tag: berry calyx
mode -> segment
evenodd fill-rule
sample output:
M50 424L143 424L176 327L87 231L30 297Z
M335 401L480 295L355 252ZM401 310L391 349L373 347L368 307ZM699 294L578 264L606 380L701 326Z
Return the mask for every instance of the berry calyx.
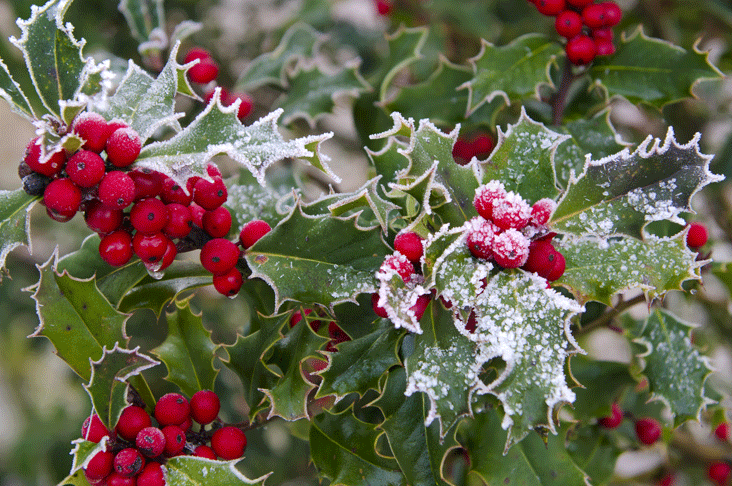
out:
M239 235L239 241L243 248L247 249L254 245L258 240L271 231L271 226L266 221L260 220L252 220L245 224L242 228Z
M622 423L623 419L623 413L616 401L612 405L611 413L609 416L603 417L598 420L599 425L605 428L610 429L615 429Z
M402 232L395 237L394 244L394 249L404 255L410 261L414 263L419 262L423 254L423 244L422 239L416 232Z
M651 445L658 441L662 433L662 429L659 422L653 418L646 417L636 420L635 425L636 436L640 442L646 445Z
M162 396L157 402L154 411L154 416L160 425L178 425L185 421L188 417L190 413L190 405L187 399L182 395L178 393L169 393Z
M211 423L216 419L220 410L220 400L217 394L211 390L201 390L191 395L190 406L191 416L198 424L205 425Z
M247 442L244 432L239 428L231 426L225 426L215 431L211 439L211 447L218 456L225 460L230 460L237 459L243 456Z

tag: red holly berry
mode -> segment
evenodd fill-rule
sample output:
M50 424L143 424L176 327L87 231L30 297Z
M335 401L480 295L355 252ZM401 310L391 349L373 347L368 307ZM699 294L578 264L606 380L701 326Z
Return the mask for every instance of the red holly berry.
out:
M546 224L549 220L556 207L556 203L554 200L547 198L543 198L533 204L531 208L531 212L530 223L536 226L541 226Z
M662 431L660 424L656 419L647 417L636 420L635 425L635 429L638 440L645 445L650 445L656 442L661 437Z
M611 429L615 429L622 423L623 417L623 413L616 401L612 405L611 413L609 416L603 417L598 420L599 425L605 428Z
M187 64L197 59L206 59L212 57L209 51L203 48L199 47L194 47L189 50L184 58L183 64Z
M112 472L114 461L114 454L109 451L100 451L91 458L84 469L85 476L91 481L95 481L103 479Z
M616 52L615 46L612 41L605 40L599 39L594 39L596 46L596 56L610 56Z
M163 467L159 462L148 462L138 476L136 478L136 486L165 486L166 482Z
M602 40L612 41L614 38L614 33L612 28L602 28L598 29L592 29L592 37L596 42Z
M222 206L215 209L204 213L202 219L202 229L212 237L219 238L227 236L231 228L232 222L232 216L228 209Z
M159 172L144 168L140 169L135 169L127 173L133 180L135 184L135 200L144 199L150 197L156 197L160 195L162 190L162 181L164 176Z
M686 238L686 242L688 247L694 249L700 248L706 244L708 239L708 232L706 228L703 224L694 222L688 225L688 230Z
M171 203L166 205L168 213L168 222L162 230L164 234L170 238L184 238L190 233L192 226L192 219L189 207L178 203Z
M205 243L200 252L200 260L203 267L214 275L221 275L226 273L233 268L234 268L239 258L240 252L239 248L229 240L222 238L215 238Z
M169 238L161 232L150 234L145 234L141 232L136 232L132 239L133 252L146 264L155 264L160 263L168 247Z
M425 311L431 300L430 295L420 295L414 305L410 307L410 311L413 312L417 321L421 320L423 316Z
M77 186L86 188L94 186L100 182L105 173L105 165L104 161L97 153L86 150L78 150L68 161L66 165L66 170L69 177Z
M80 189L69 178L60 178L52 181L45 189L43 195L43 204L45 205L50 216L58 221L67 221L72 218L79 209L82 199L82 194Z
M191 216L191 220L194 225L200 228L203 226L202 220L203 214L205 214L206 210L197 204L192 202L188 206Z
M165 444L164 453L169 457L175 456L181 453L185 449L186 441L185 431L177 425L167 425L162 428L162 432L165 438Z
M672 473L668 473L661 477L658 482L656 486L673 486L676 484L675 475Z
M139 232L145 234L153 234L162 231L168 223L169 217L167 206L160 199L154 198L146 198L133 204L130 214L130 221L133 227Z
M707 467L707 475L709 479L720 486L724 486L728 485L730 477L732 473L732 467L728 462L720 461L712 461Z
M217 417L220 410L220 400L217 394L211 390L201 390L191 395L190 406L191 416L196 422L202 425L205 425L214 421Z
M397 252L386 256L380 268L380 272L387 272L393 269L398 274L405 283L411 281L412 277L415 273L413 265L403 254Z
M98 153L101 153L104 149L109 135L107 123L106 119L102 116L96 113L90 112L83 112L76 117L72 125L72 132L78 135L84 142L81 148Z
M117 230L102 237L99 246L99 253L102 259L111 266L121 266L126 264L132 258L133 252L132 237L127 231L121 230Z
M388 16L391 12L393 7L391 2L387 0L376 0L376 6L378 14L382 16Z
M239 240L243 248L247 249L254 245L261 237L270 232L272 228L270 226L266 221L260 220L252 220L245 224L240 231Z
M607 27L611 27L617 25L621 21L622 17L622 10L615 2L611 1L607 1L600 4L604 9L604 17L605 23L603 24Z
M524 270L535 273L551 281L557 280L564 273L565 267L564 257L555 248L550 240L536 240L531 243L529 248L530 252L526 262L522 267ZM550 276L555 278L549 279Z
M117 453L114 459L114 468L117 473L123 476L132 477L137 475L141 471L145 464L145 460L137 449L133 448L125 448Z
M569 10L564 10L558 14L555 20L555 29L558 34L568 39L572 38L580 34L582 31L583 24L581 15L575 11Z
M503 198L497 198L492 201L492 220L495 225L504 230L513 229L519 230L525 227L528 223L531 217L531 208L525 200L518 194L509 191Z
M193 200L202 207L207 210L212 210L222 205L227 199L228 195L228 191L221 177L214 177L212 181L202 178L196 181L193 190Z
M154 411L154 416L160 425L176 425L180 424L186 420L190 413L190 405L187 399L182 395L178 393L168 393L161 397L156 404Z
M129 441L134 441L139 431L146 427L150 427L152 424L151 418L143 408L135 405L130 405L123 410L115 428L118 435Z
M97 414L93 414L92 416L86 418L82 426L82 438L88 441L96 443L100 442L102 438L109 435L109 432Z
M409 231L411 232L401 232L395 237L394 244L394 249L404 255L410 261L414 263L419 262L423 254L423 240L417 233Z
M134 201L135 195L135 185L134 181L127 173L120 171L111 171L106 173L99 184L98 195L99 200L105 205L114 209L124 209Z
M600 4L591 4L582 9L582 21L589 29L598 29L603 27L607 27L605 16L605 7Z
M720 440L724 442L729 441L730 433L730 424L727 422L721 422L714 430L714 435Z
M36 137L27 146L25 151L24 160L31 170L35 172L46 176L51 177L59 173L65 166L67 159L65 151L61 149L50 155L46 153L45 162L41 161L42 150L41 143L41 137Z
M467 245L469 250L473 256L480 259L489 260L493 258L493 243L496 235L501 230L491 222L480 217L471 219L471 225L467 235Z
M165 204L176 203L188 206L193 200L192 191L186 192L186 190L171 178L165 177L162 183L162 187L160 197Z
M211 446L215 453L221 458L225 460L230 460L237 459L243 456L247 442L244 432L239 428L231 426L225 426L215 431L211 439Z
M518 268L525 264L529 255L530 240L523 235L520 231L512 228L505 231L495 236L492 249L494 258L497 264L504 268Z
M378 306L379 296L378 292L374 292L371 297L372 306L374 311L379 317L384 318L389 318L385 308Z
M142 146L142 141L137 131L130 127L116 129L107 139L105 147L108 160L112 165L122 168L131 165L137 158L140 153Z
M165 446L165 436L159 428L151 426L141 429L136 436L135 441L135 445L140 452L147 457L153 458L158 456L163 453Z
M232 268L227 272L220 275L213 275L213 283L215 290L221 294L228 297L233 297L237 295L243 284L243 277L240 271L236 268Z
M197 457L201 457L213 460L216 460L217 458L216 454L213 449L205 445L198 445L194 450L193 455Z
M568 58L574 65L585 65L591 63L595 57L597 52L597 48L593 39L586 35L581 34L571 39L570 39L565 47L565 51Z
M505 197L507 193L503 184L503 183L497 180L493 180L479 187L476 191L474 199L474 206L479 215L488 221L492 221L493 205L493 201L497 199L501 199Z
M178 252L176 245L166 236L167 240L166 244L166 248L161 259L159 263L153 264L149 264L144 262L149 269L153 271L161 271L163 270L172 264L176 257Z
M538 11L544 15L549 16L556 16L565 9L565 0L537 0L536 5Z
M209 58L201 58L198 63L191 67L188 71L189 79L196 84L206 84L216 79L219 73L219 66L212 58L208 57Z
M253 100L248 94L239 92L240 93L232 93L227 99L228 104L232 104L237 100L241 100L239 106L237 113L237 116L240 121L243 121L252 111L254 104Z
M105 477L104 483L107 486L136 486L136 478L124 476L114 471L106 478Z
M558 280L563 274L566 268L566 262L564 257L561 253L557 251L554 255L555 263L552 269L545 277L548 281L552 282Z
M594 2L594 0L566 0L568 4L575 7L580 9Z

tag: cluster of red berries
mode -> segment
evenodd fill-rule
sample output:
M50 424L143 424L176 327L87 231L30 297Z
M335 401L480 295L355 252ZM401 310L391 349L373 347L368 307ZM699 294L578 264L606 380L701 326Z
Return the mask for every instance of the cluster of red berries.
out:
M196 60L200 61L190 68L188 72L189 79L196 84L205 85L212 84L217 79L219 72L219 64L214 60L209 51L199 47L193 47L186 55L184 59L184 65ZM243 121L251 112L253 108L253 100L248 94L241 92L231 93L221 86L221 102L223 106L230 106L237 100L241 100L237 114L239 120ZM209 103L214 94L216 85L211 85L206 91L204 97L206 103Z
M651 445L658 441L662 434L662 428L658 420L651 417L636 418L634 426L637 438L643 445ZM598 419L598 424L603 427L609 429L614 429L620 426L625 417L623 412L617 402L612 403L611 415Z
M555 29L558 34L568 40L564 50L568 58L574 65L585 65L591 63L596 56L606 56L615 53L613 41L614 36L612 28L619 23L622 17L622 10L614 1L604 1L596 4L593 0L528 0L534 3L541 14L555 17Z
M489 135L482 132L478 132L469 137L459 137L453 146L452 155L458 165L464 165L470 162L473 157L480 159L485 159L489 156L495 145L493 138Z
M467 236L467 245L472 255L479 259L493 261L503 268L519 268L535 273L549 281L555 281L563 275L565 268L565 260L561 253L554 247L551 241L555 234L546 231L546 225L557 204L553 200L546 198L540 200L531 205L518 194L506 191L505 186L497 179L477 188L474 199L474 205L479 215L471 220Z
M328 322L328 335L330 340L326 344L324 351L337 352L337 345L343 342L350 341L350 336L334 321ZM306 320L308 324L314 332L318 332L322 325L321 319L309 319L305 316L309 316L315 312L312 308L306 308L293 312L290 318L289 323L290 328L294 327L303 320ZM320 312L316 312L314 316L321 317L326 316ZM322 365L321 370L327 363L317 359Z
M214 460L220 459L229 460L241 458L246 447L246 436L242 430L233 426L214 426L207 430L206 426L217 420L220 409L220 400L214 391L202 390L193 395L189 402L182 394L170 393L160 398L155 407L152 416L146 412L144 407L132 404L124 409L113 431L109 432L96 414L86 419L82 427L82 437L88 441L98 443L105 437L109 438L106 449L95 454L84 467L85 476L92 486L162 486L166 485L164 466L166 459L181 455L191 455ZM193 422L200 424L194 431ZM153 426L153 416L158 425Z
M709 480L715 484L721 486L729 486L732 481L732 462L725 460L715 460L708 463L706 469L706 474ZM730 440L730 424L727 422L721 422L715 427L713 432L715 437L720 441L728 444ZM672 471L665 474L656 482L657 486L673 486L677 484L677 473Z

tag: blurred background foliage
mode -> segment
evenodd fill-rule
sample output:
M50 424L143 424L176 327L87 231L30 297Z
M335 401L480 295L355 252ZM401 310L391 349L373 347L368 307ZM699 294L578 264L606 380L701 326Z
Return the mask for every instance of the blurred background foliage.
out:
M385 53L384 34L394 32L399 25L430 27L419 62L412 66L409 77L396 83L415 84L428 78L437 68L440 53L453 63L467 66L467 59L479 53L481 38L500 46L529 31L554 35L553 21L540 15L529 1L521 0L395 0L391 17L380 17L372 0L165 0L168 29L187 19L203 22L203 29L184 42L182 54L195 44L210 50L221 65L220 84L232 86L249 61L274 48L288 27L301 20L329 36L323 48L335 61L360 57L360 72L366 80L378 75ZM14 251L8 258L9 273L0 288L0 486L57 484L71 467L70 442L80 435L80 425L89 412L90 404L78 378L53 353L52 345L43 339L27 339L37 324L34 303L25 289L37 282L36 264L46 261L57 244L61 255L74 250L88 232L80 218L61 226L44 217L33 217L33 256L25 248ZM732 344L730 297L732 281L725 262L732 261L732 113L732 83L726 79L698 84L695 99L669 104L661 111L613 100L612 121L625 141L638 143L649 134L662 137L672 125L681 144L700 132L703 152L716 154L711 170L726 175L728 182L711 186L695 200L699 218L711 226L715 264L693 294L671 296L666 304L704 326L694 333L698 343L709 348L720 372L713 377L718 388L731 392L729 348ZM650 36L664 38L686 49L710 50L710 60L725 73L732 71L732 8L724 0L618 0L625 13L617 32L632 32L639 23ZM364 145L374 147L366 135L392 127L387 111L373 104L379 99L377 90L363 93L351 106L318 120L314 128L299 122L290 128L296 132L335 130L337 136L326 148L334 160L334 170L346 179L339 188L357 187L365 180L366 172L338 165L340 160L367 167ZM243 468L251 478L275 470L267 484L317 484L301 425L275 421L251 433ZM115 0L75 0L64 19L75 26L75 36L87 39L85 53L113 60L113 65L123 72L129 59L144 64ZM251 310L243 298L221 305L221 296L202 290L193 301L216 342L233 343L237 332L245 332ZM33 129L3 107L0 116L3 136L0 142L0 190L19 187L15 170ZM24 87L30 83L19 52L7 40L10 35L20 36L14 18L29 18L33 0L0 0L0 56ZM133 313L126 327L133 343L146 351L160 344L166 336L165 318L158 319L148 310ZM223 369L218 384L226 417L235 422L244 418L239 380ZM495 124L479 117L464 120L463 131L482 129L496 135L496 126L516 121L518 106L499 111ZM280 94L272 86L254 90L255 117L266 113ZM153 370L150 382L157 397L174 388L162 379L166 370L161 366ZM541 119L541 108L535 100L524 103L533 116ZM193 116L197 108L184 99L180 105ZM582 346L594 346L588 337Z

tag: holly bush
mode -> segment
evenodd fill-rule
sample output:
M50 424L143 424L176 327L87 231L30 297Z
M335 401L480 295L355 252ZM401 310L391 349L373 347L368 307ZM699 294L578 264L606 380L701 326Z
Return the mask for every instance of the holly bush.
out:
M724 71L730 67L730 8L719 2L595 2L591 0L440 0L259 2L221 5L204 2L50 0L42 6L17 2L19 34L1 49L0 94L17 117L36 131L17 167L17 189L0 191L0 290L5 301L25 299L38 315L30 342L48 342L77 377L72 384L87 394L86 420L71 424L75 438L58 484L219 485L325 481L336 485L385 484L726 484L730 481L729 382L711 364L728 350L731 281L728 263L714 259L732 235L725 179L731 158ZM14 250L60 232L70 241L39 262ZM30 350L3 325L5 347ZM30 281L23 296L10 277ZM51 419L43 434L68 427ZM707 142L697 126L714 133ZM36 274L22 264L36 262Z

